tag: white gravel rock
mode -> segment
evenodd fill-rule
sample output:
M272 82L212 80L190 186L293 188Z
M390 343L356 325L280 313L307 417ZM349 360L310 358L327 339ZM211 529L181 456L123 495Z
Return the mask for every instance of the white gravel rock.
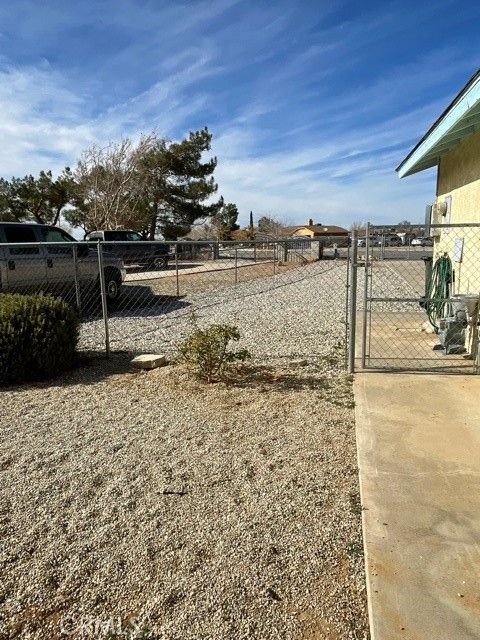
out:
M155 307L137 308L132 311L133 301L127 311L112 312L109 322L111 345L112 349L137 352L154 351L171 353L180 339L190 328L190 313L193 308L197 314L201 323L226 323L238 325L243 337L242 345L252 350L258 358L286 358L325 355L344 334L346 279L346 262L325 261L314 263L279 274L202 293L188 295L182 298L182 307L173 299L163 301ZM103 321L95 320L82 325L81 340L82 347L92 349L101 348L103 339Z
M0 638L46 639L143 637L170 640L366 639L368 634L351 381L341 370L346 265L332 261L312 265L274 277L188 297L203 322L237 323L256 360L235 382L207 385L191 380L179 366L131 372L129 357L116 355L109 362L99 359L57 381L3 390L0 426L0 572ZM112 348L167 353L189 326L188 308L161 315L137 318L119 312L111 321ZM101 344L101 322L83 324L83 346ZM289 359L306 360L306 364L290 366Z

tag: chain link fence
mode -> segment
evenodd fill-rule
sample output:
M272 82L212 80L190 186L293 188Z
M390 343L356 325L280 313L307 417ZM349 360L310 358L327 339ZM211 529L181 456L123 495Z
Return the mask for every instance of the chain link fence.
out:
M8 232L7 242L0 243L0 291L61 296L76 308L81 321L80 348L87 351L159 352L172 354L191 327L193 311L200 324L215 323L237 325L242 335L242 345L260 359L329 357L334 348L352 372L358 368L479 372L480 224L445 224L416 229L408 234L395 227L380 228L369 225L364 233L353 233L352 238L290 239L236 242L191 241L165 242L67 242L62 230L33 225L4 225ZM17 242L20 235L23 241L30 232L36 242Z
M480 283L480 224L442 224L418 229L415 235L409 239L407 244L399 243L395 227L391 227L392 236L380 235L378 228L369 225L363 238L357 239L357 259L359 294L356 310L357 329L357 352L362 368L460 372L479 372L478 330Z
M349 246L348 238L295 239L236 242L189 241L167 242L68 242L59 234L55 242L16 242L14 233L9 242L0 243L0 292L38 293L62 297L76 308L80 319L80 349L86 351L124 351L132 354L159 352L172 354L191 327L193 311L199 323L225 323L237 325L242 335L242 344L258 359L330 357L333 349L341 360L345 358L346 294Z

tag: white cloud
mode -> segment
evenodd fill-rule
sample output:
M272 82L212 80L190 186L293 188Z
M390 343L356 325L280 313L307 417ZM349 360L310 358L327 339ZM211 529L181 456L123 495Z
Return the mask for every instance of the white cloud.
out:
M211 58L205 53L187 67L175 71L140 94L103 112L95 114L88 94L77 93L70 88L68 80L44 63L39 65L19 68L7 65L0 69L0 134L2 141L0 148L0 175L8 176L34 173L46 168L58 171L66 165L72 165L79 156L82 150L94 142L101 144L125 136L136 136L141 132L156 129L163 135L169 134L205 105L207 97L199 92L187 101L184 96L185 90L200 78L215 74L217 70L211 65Z
M421 221L424 214L424 205L433 199L434 180L431 172L401 182L397 177L394 168L406 152L405 141L416 135L422 122L438 108L436 103L378 124L345 132L323 143L311 141L309 145L289 148L282 152L257 154L256 145L257 137L254 130L237 128L227 130L214 143L214 150L219 160L217 175L221 191L226 199L237 203L242 213L242 223L247 223L247 213L252 209L257 215L272 214L292 222L301 222L309 217L332 223L350 224L353 220L368 219L380 221L407 219Z
M265 136L256 123L263 111L248 105L245 118L230 128L226 128L214 141L213 152L220 158L216 174L224 198L238 203L245 223L247 213L251 208L257 214L272 213L297 223L310 215L328 222L350 223L351 219L380 217L384 219L421 218L422 212L419 203L431 198L433 184L420 179L414 187L398 182L393 169L402 152L388 150L388 146L401 144L415 133L418 121L424 121L434 108L430 105L384 123L347 132L331 139L324 135L324 141L311 140L308 145L293 146L282 152L259 153L258 144ZM48 167L58 170L74 161L83 149L94 141L101 142L127 134L134 134L155 122L163 133L168 133L204 107L208 97L200 94L187 102L182 99L182 93L199 74L207 75L216 72L211 58L204 56L192 65L174 73L136 97L92 118L85 98L72 92L64 78L45 65L20 69L6 68L0 74L0 106L3 116L0 126L4 143L0 148L0 175L21 175ZM387 150L378 154L384 146Z

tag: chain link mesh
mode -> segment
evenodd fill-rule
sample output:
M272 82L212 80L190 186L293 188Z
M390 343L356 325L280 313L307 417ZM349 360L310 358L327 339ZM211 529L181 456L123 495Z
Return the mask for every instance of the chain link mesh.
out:
M242 335L242 344L258 359L329 357L334 348L341 361L345 347L345 334L348 239L328 238L313 240L297 239L248 242L108 242L0 244L1 291L61 296L76 308L81 321L80 349L91 351L104 351L107 341L111 350L133 353L158 352L173 354L179 342L191 328L191 318L193 310L200 323L224 323L237 325Z
M172 354L191 327L192 310L200 323L235 324L241 331L243 344L259 359L326 357L336 348L341 357L346 355L349 313L346 301L349 285L349 240L336 238L300 239L235 242L186 241L172 242L49 242L0 244L0 291L61 296L76 308L81 322L80 349L96 351L110 349L132 353L159 352ZM417 228L410 238L391 226L388 233L369 226L369 237L359 237L357 249L358 289L354 312L357 316L357 356L366 368L479 372L478 316L480 287L480 225L441 225L425 229Z
M439 225L417 230L416 237L399 246L391 245L371 227L368 246L359 247L359 260L366 266L358 278L364 292L363 315L364 327L361 347L364 365L368 368L478 372L478 305L480 290L480 225Z

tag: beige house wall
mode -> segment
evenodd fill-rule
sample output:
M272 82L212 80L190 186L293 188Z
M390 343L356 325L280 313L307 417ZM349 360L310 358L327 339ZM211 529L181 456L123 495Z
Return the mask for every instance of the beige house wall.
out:
M447 201L451 197L450 213L444 220L453 224L466 223L480 223L480 131L471 135L441 159L438 170L437 187L437 202ZM451 258L455 272L455 293L461 293L480 294L480 228L447 228L435 239L434 260L445 253ZM463 237L463 253L461 261L455 261L455 244L460 242Z
M446 155L441 158L438 173L437 196L439 200L444 200L446 196L452 196L452 209L451 222L480 222L480 130L466 139Z
M308 229L309 228L300 228L295 231L293 235L297 236L308 237L313 238L315 234L314 233L313 231Z

